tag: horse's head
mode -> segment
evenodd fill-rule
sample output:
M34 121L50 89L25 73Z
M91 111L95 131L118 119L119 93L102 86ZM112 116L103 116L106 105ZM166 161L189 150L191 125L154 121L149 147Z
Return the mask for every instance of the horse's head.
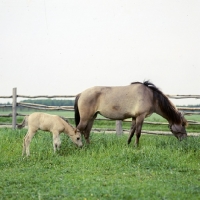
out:
M82 147L83 146L81 138L81 134L79 130L77 129L75 129L74 132L73 136L71 133L70 136L70 137L73 143L75 143L78 147Z
M187 125L187 121L184 117L183 113L180 113L181 121L181 123L179 124L174 123L169 125L169 127L171 131L174 135L175 137L181 141L183 139L187 137L187 133L185 128Z
M183 139L187 137L187 133L185 129L185 127L180 124L172 124L170 127L171 132L173 133L175 137L181 141Z

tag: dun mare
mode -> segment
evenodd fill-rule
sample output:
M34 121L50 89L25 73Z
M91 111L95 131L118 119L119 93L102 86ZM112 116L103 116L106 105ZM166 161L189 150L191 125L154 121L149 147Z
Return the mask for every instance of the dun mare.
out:
M80 132L67 122L60 117L56 115L52 115L44 113L39 112L35 112L30 115L25 117L22 123L17 126L18 128L22 128L26 126L28 126L28 131L25 137L24 136L23 146L23 150L22 155L26 154L28 156L30 155L30 151L29 149L30 143L33 137L38 130L40 130L52 132L53 136L53 141L54 153L60 147L61 143L60 137L60 133L64 132L65 133L70 137L73 143L80 147L82 146L81 136Z
M109 87L97 86L87 89L81 93L76 96L74 107L75 111L75 120L77 128L81 131L85 138L88 143L90 142L89 138L91 129L94 121L98 113L107 118L115 120L123 120L127 118L132 118L132 123L129 136L128 143L129 144L135 132L136 132L136 138L135 143L137 147L139 144L139 140L144 119L149 116L153 113L156 113L166 119L169 123L169 127L172 133L180 140L188 136L185 129L187 122L183 115L179 112L169 99L152 83L148 81L142 83L138 82L134 82L127 86L121 86Z

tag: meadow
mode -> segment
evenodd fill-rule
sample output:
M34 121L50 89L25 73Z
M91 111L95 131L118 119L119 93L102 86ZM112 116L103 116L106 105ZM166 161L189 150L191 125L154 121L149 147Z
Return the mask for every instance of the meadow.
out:
M118 136L115 134L95 133L91 132L91 145L84 144L83 148L76 147L71 141L67 135L61 134L61 148L57 153L53 154L52 138L51 134L47 132L39 131L32 140L30 147L30 157L22 157L22 142L27 130L25 129L17 130L13 130L9 128L0 128L0 178L1 182L0 187L0 199L38 199L42 200L57 199L95 200L98 199L142 199L181 199L200 199L200 137L190 137L180 142L173 136L146 135L142 135L140 139L140 146L136 148L133 144L127 145L128 134ZM114 122L96 122L95 126L106 127L112 127ZM151 124L151 129L168 129L164 125L157 127ZM195 127L196 132L200 132L199 126ZM155 120L155 116L151 116L148 120ZM22 120L21 116L18 121ZM187 131L191 129L189 126ZM71 122L74 125L73 119Z
M25 129L21 130L1 129L0 140L0 154L1 158L0 163L0 178L1 182L0 191L0 199L102 199L196 199L200 198L200 152L199 147L200 141L200 137L188 137L188 139L180 142L174 137L168 136L154 136L142 135L140 142L140 148L135 148L132 143L129 147L126 143L127 139L127 135L117 136L116 134L92 133L91 138L91 144L80 149L75 146L66 135L62 135L62 143L60 151L55 154L53 153L52 140L50 133L40 131L33 139L30 147L31 153L31 157L21 157L23 136L27 133Z

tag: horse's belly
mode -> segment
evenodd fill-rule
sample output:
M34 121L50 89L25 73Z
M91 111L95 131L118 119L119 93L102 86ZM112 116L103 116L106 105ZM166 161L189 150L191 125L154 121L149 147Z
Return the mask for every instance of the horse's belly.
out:
M123 112L114 110L110 112L111 111L105 110L103 110L98 113L105 117L111 119L117 120L121 120L129 118L134 117L134 113L133 113L129 111L130 112L126 111L128 112L124 111L126 112L123 111Z

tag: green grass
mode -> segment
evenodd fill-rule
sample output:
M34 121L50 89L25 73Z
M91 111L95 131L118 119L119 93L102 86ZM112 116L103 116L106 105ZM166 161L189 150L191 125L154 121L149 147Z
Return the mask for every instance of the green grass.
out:
M200 137L189 137L180 143L175 137L169 136L154 136L142 135L140 141L140 147L133 147L133 141L128 147L127 142L128 135L125 134L119 137L114 134L91 133L91 144L80 149L75 146L65 134L61 135L62 143L60 151L55 154L53 153L52 140L50 133L40 131L33 139L30 146L31 157L25 158L21 156L23 138L26 133L27 129L18 130L14 130L6 128L0 128L0 178L1 182L0 187L0 199L39 199L43 200L56 199L96 200L97 199L156 199L178 199L182 200L189 199L194 200L199 199L200 195Z

